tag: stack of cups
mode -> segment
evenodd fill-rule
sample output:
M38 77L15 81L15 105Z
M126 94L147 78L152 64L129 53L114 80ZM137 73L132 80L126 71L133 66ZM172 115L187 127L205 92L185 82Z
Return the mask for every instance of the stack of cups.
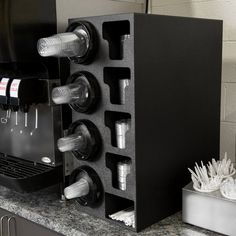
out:
M120 120L116 121L116 135L117 143L117 147L121 149L125 149L126 147L126 133L130 130L130 126L131 122L130 119L122 119L124 120Z
M121 59L125 58L124 57L124 52L125 50L124 45L125 41L130 39L131 37L131 35L127 34L123 35L122 35L120 39L121 41L121 48L119 49L121 49L120 53L121 55Z
M119 79L119 83L120 97L120 102L123 106L125 104L126 98L126 89L128 88L130 81L129 83L129 79L121 79L120 81Z
M131 170L131 161L121 161L123 162L118 162L117 168L118 182L118 188L121 190L125 191L126 189L127 184L127 180L126 179L128 174L130 174Z

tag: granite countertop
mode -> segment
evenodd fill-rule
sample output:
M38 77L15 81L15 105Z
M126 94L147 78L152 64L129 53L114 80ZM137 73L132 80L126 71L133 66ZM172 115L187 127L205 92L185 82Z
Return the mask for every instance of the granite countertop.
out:
M77 210L75 202L64 202L60 200L56 190L52 188L28 194L17 193L4 187L0 187L0 207L45 227L67 236L104 235L121 236L136 236L134 235L146 236L163 235L174 236L178 235L185 236L216 236L220 234L213 233L197 227L182 223L181 218L181 213L178 213L165 219L158 223L150 227L138 234L108 223L100 219L95 218L84 213L82 213Z

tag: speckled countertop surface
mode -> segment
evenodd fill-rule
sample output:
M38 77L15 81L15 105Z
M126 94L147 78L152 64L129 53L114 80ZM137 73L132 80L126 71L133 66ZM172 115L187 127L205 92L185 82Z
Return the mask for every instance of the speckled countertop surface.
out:
M101 235L108 236L133 236L137 235L144 236L153 236L157 235L166 236L173 236L177 235L186 236L209 236L207 235L215 236L220 235L205 230L182 223L181 218L181 213L178 213L150 227L138 234L132 232L111 224L78 211L75 203L61 202L57 194L53 189L49 189L29 194L25 194L17 193L4 187L0 187L0 207L36 223L37 223L50 229L67 236Z

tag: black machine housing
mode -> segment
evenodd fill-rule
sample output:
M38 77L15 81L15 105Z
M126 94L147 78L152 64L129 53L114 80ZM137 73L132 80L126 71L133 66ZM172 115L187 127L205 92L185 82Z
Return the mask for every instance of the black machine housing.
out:
M62 181L62 156L56 146L57 139L62 135L61 107L54 106L51 100L51 92L52 88L60 84L59 73L60 75L60 68L58 60L54 58L44 58L40 57L37 51L37 43L38 39L49 35L57 33L56 4L56 0L2 0L0 3L0 79L2 83L0 85L4 92L0 95L0 117L1 121L0 126L1 133L0 138L0 184L19 191L33 191Z

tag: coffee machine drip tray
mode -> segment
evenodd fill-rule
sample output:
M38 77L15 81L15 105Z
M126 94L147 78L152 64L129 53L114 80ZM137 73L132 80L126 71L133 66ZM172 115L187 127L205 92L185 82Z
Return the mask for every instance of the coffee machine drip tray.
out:
M31 192L56 184L62 180L62 166L52 167L41 164L12 157L1 154L0 157L0 184L8 188L13 189L19 192Z

